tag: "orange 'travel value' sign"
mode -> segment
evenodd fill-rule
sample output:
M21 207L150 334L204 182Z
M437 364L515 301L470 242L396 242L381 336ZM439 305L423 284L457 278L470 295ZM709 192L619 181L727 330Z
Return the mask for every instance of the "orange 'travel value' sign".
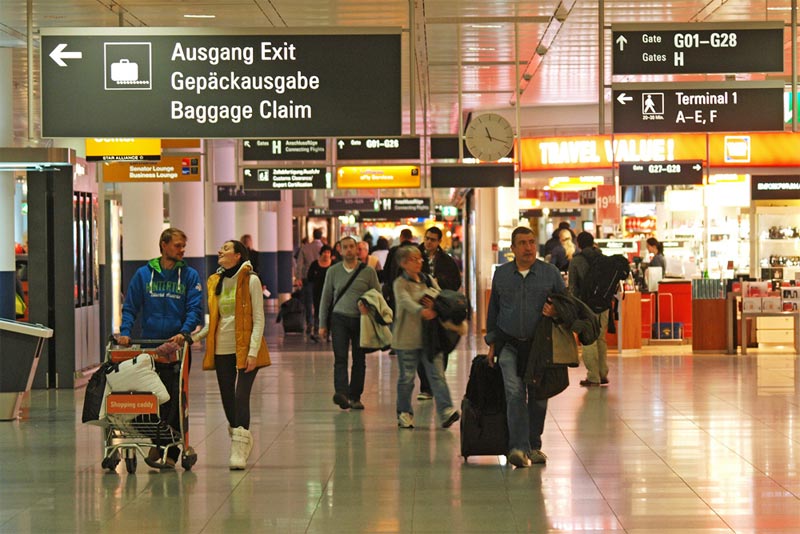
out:
M337 187L344 189L348 188L353 189L407 188L419 188L421 183L420 171L418 166L410 165L395 165L391 166L347 166L339 167L337 171Z
M614 162L705 160L706 148L706 134L683 134L681 135L614 135L529 138L522 139L520 153L520 164L523 171L536 171L578 169L609 168Z
M103 182L185 182L200 181L200 155L192 156L180 157L176 156L164 157L157 161L133 163L107 163L103 165Z
M776 132L772 133L747 133L709 134L709 164L712 168L717 167L784 167L800 166L800 134L785 132Z

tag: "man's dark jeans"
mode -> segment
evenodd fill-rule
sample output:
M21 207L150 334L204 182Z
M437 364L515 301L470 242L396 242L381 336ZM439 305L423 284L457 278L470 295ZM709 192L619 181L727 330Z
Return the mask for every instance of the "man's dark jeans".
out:
M335 360L334 365L334 380L335 392L347 395L353 401L360 400L364 388L365 370L365 353L360 346L360 318L333 313L331 317L331 329L332 343ZM348 352L352 345L352 367L349 380L348 379Z
M304 307L306 327L306 333L317 333L313 330L314 326L314 291L313 284L310 280L305 280L301 288L301 296Z

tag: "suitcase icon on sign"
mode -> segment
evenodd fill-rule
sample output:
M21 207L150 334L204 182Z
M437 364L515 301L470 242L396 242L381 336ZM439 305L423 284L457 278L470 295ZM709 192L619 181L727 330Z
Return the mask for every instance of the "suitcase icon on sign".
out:
M127 59L120 59L120 61L111 64L110 77L112 81L118 83L135 82L139 80L138 71L138 64L134 62L131 62Z

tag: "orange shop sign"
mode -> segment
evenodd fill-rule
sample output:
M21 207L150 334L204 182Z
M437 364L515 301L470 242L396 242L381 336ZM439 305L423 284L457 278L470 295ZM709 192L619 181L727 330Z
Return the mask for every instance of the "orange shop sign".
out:
M683 134L681 135L614 135L525 138L520 143L520 164L523 171L541 171L575 169L610 168L614 162L706 160L706 134Z
M173 156L150 162L128 163L104 163L103 168L103 182L185 182L200 181L200 155L183 157Z
M709 134L709 164L712 168L719 167L789 167L800 166L800 134L788 132L774 132L770 133L755 133Z
M369 189L392 188L419 188L421 183L420 170L418 166L410 165L395 165L391 166L342 166L337 169L337 187L341 189Z
M155 138L85 138L86 161L139 161L147 159L158 159L161 154L161 139Z

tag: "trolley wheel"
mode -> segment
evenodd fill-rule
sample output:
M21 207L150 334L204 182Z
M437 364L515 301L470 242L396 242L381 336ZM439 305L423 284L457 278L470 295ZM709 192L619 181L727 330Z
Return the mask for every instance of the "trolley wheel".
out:
M196 464L197 460L197 455L192 447L188 447L185 452L182 458L181 464L184 469L188 471Z
M129 474L133 474L136 472L137 466L137 460L136 456L131 456L133 457L126 458L125 461L127 471Z
M103 469L106 469L112 472L115 471L120 461L118 457L107 457L102 460L101 465Z

